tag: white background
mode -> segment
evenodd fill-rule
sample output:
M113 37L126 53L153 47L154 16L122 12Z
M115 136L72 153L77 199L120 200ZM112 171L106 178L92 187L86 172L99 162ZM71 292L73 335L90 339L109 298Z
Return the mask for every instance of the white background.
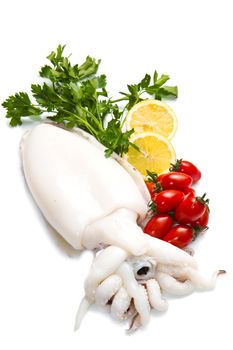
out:
M101 72L107 73L109 84L108 89L115 97L118 91L124 90L127 83L137 83L145 73L152 73L155 68L161 73L171 74L171 83L179 86L179 99L171 104L178 116L179 126L173 142L178 156L194 161L204 173L198 190L201 195L205 190L211 200L211 214L210 229L194 246L201 271L207 274L218 268L227 269L227 275L219 277L215 291L194 294L185 298L171 298L168 312L163 315L152 313L150 325L131 336L125 336L126 325L113 321L108 314L96 308L90 310L78 332L73 332L74 319L78 304L83 294L83 283L92 259L91 253L78 254L49 229L34 204L26 188L21 171L18 150L19 141L25 129L32 125L11 129L4 117L4 109L0 110L0 327L0 348L5 350L22 349L26 350L57 349L73 350L82 347L88 348L115 349L131 347L135 349L183 349L212 348L232 349L231 323L233 307L232 298L232 244L233 240L232 217L232 89L233 74L232 35L233 29L231 1L148 1L106 1L102 0L94 1L21 1L3 0L0 6L0 98L1 102L9 95L19 91L28 91L31 83L38 81L37 71L45 62L45 58L59 43L67 45L67 54L72 52L73 63L80 62L88 54L102 59Z

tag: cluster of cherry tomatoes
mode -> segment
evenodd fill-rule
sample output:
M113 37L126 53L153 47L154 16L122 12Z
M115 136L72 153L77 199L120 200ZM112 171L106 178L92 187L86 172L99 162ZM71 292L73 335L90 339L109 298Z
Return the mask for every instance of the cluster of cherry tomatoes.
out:
M146 184L151 196L150 211L154 214L144 228L144 232L152 236L166 241L180 248L184 248L194 240L199 233L208 229L209 213L208 199L205 199L206 193L201 197L196 197L195 190L191 186L200 180L202 174L195 165L188 161L180 159L176 163L171 165L170 172L158 176L157 174L149 171Z

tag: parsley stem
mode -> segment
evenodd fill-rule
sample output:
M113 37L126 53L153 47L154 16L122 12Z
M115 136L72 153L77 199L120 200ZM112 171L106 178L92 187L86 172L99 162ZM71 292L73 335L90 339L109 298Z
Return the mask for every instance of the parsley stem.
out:
M96 116L86 109L87 108L81 107L79 105L79 109L80 108L90 116L95 122L100 131L103 131L104 129L102 124Z
M126 119L126 114L122 119L121 121L120 128L122 129ZM123 116L126 109L126 106L125 106L122 111L122 114Z
M126 100L128 100L128 98L126 97L122 97L124 98L120 98L115 100L111 100L111 103L114 103Z
M72 116L76 118L74 119L76 119L88 129L92 135L97 136L97 131L84 119L80 117L74 113L71 112L67 110L63 109L64 112L71 115Z
M79 105L78 106L79 108L90 116L95 122L98 128L102 131L103 131L103 129L102 125L99 120L99 119L94 116L96 115L94 115L89 111L85 108ZM57 97L62 101L69 104L72 102L64 98L60 95L57 93L56 92ZM94 135L97 135L97 133L96 133L94 128L91 127L91 125L87 122L85 123L89 125L89 129L90 131L90 127L92 128L93 132L95 132ZM75 106L75 103L72 104ZM83 119L82 119L83 121L85 120ZM71 113L73 112L68 112ZM72 114L75 115L77 114Z

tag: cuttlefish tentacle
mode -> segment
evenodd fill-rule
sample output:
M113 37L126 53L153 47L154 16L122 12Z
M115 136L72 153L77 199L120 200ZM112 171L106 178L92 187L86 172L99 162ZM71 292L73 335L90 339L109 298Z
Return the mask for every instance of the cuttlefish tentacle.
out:
M111 307L111 313L113 317L120 320L124 320L128 318L129 317L128 313L129 313L130 306L132 298L131 297L126 290L125 287L122 286L115 295L112 302Z
M181 282L177 280L172 276L166 273L162 272L158 272L156 275L157 280L162 290L170 294L179 296L183 296L191 294L194 290L193 284L189 281L187 280L183 282Z
M117 274L122 278L123 284L125 288L128 293L132 298L133 299L136 310L140 316L140 321L141 325L145 325L149 322L150 312L150 307L147 294L145 289L143 285L139 285L134 276L134 273L132 267L127 262L123 262L120 266L117 271Z
M118 292L122 285L122 280L118 275L114 274L108 277L97 287L95 295L95 301L98 305L103 306L107 305L107 304L115 295Z
M177 279L181 279L186 280L192 283L194 289L199 290L209 290L214 288L216 283L217 278L219 274L225 273L225 270L217 270L213 272L211 276L207 277L202 275L198 270L191 268L193 267L186 266L179 268L177 266L171 265L167 265L159 264L157 268L158 272L166 274L172 276Z
M157 262L158 263L166 265L167 264L179 267L186 267L186 266L194 268L192 269L197 269L197 263L195 259L190 255L186 252L167 242L150 236L149 235L145 235L145 239L147 240L149 248L148 249L146 253L146 255L153 257Z
M168 303L167 301L162 295L160 286L157 280L153 279L148 279L150 280L146 281L146 287L150 304L153 308L157 310L162 312L167 310L168 308Z
M129 254L119 247L113 246L109 246L101 251L96 257L93 262L88 275L85 282L85 296L90 302L94 302L96 289L99 285L102 282L108 277L116 272L121 263L125 261L128 255Z

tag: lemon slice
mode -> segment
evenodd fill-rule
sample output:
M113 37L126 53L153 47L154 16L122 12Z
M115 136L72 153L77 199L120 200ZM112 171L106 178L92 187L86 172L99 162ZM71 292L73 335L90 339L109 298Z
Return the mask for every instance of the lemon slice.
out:
M165 103L157 100L146 100L136 104L128 113L126 117L126 129L129 130L133 128L135 131L135 133L150 132L154 132L164 136L170 139L174 136L177 128L177 119L175 114L171 107Z
M135 134L131 137L130 141L139 147L140 151L138 151L131 146L129 148L128 152L125 157L135 168L139 170L144 177L148 176L146 170L155 172L159 174L168 171L171 163L174 163L176 159L176 154L174 149L170 141L163 136L159 134L151 132L146 132L139 134Z

